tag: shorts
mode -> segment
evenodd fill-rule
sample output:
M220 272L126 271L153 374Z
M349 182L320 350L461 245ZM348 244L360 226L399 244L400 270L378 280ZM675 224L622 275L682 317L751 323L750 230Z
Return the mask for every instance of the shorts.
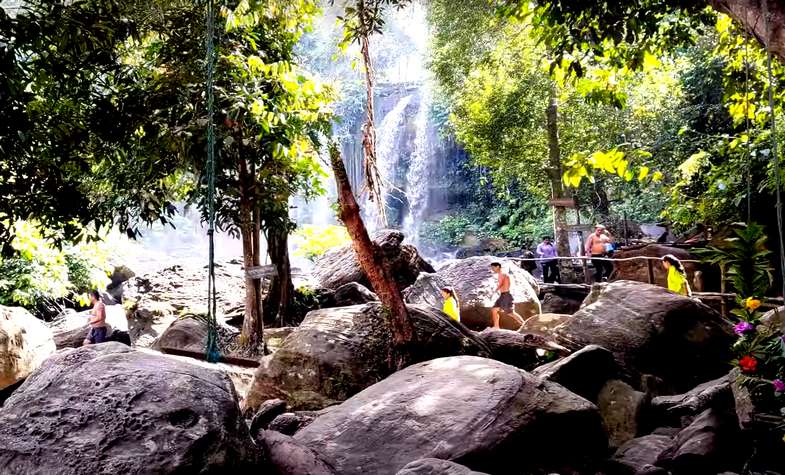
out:
M87 336L87 340L92 344L102 343L106 341L107 333L107 327L91 327L89 331Z
M507 312L512 312L514 304L512 295L508 292L502 292L499 297L496 301L493 306L495 308L499 308Z

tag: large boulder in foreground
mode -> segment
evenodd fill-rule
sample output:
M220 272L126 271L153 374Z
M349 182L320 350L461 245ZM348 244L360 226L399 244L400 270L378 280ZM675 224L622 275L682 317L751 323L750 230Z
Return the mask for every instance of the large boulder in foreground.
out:
M452 461L476 471L503 474L537 473L540 468L558 470L572 468L581 461L605 456L606 441L597 407L556 384L542 380L514 367L490 359L466 356L436 359L408 367L359 393L319 418L296 434L295 438L317 452L341 474L395 474L413 460L430 457Z
M395 475L487 475L480 472L473 471L463 466L450 461L432 458L425 458L409 463Z
M434 274L421 274L415 283L404 292L407 302L426 305L441 308L443 300L439 289L446 286L454 288L460 302L461 322L473 329L481 329L491 325L490 310L495 300L498 277L491 272L490 265L494 262L502 263L504 271L510 273L512 284L511 291L517 313L526 318L540 313L540 303L538 298L539 286L533 276L512 261L497 257L481 256L447 262ZM501 323L504 328L517 330L519 326L511 318L504 316Z
M25 378L42 364L44 360L54 353L56 349L52 334L45 324L23 308L0 306L0 390L12 385Z
M396 230L379 230L371 236L374 242L379 248L401 290L413 284L420 272L434 272L433 267L422 257L413 245L403 244L404 234ZM313 277L320 287L335 290L347 283L354 282L361 284L367 288L371 288L370 282L362 269L351 245L349 244L331 250L326 253L315 263Z
M251 390L246 401L246 413L253 412L264 401L277 398L285 400L292 409L319 409L342 401L394 372L389 356L392 350L392 339L390 325L379 302L364 305L311 311L302 324L289 335L275 354L263 358L255 374ZM439 357L465 354L487 356L490 352L486 344L469 330L440 312L430 308L412 305L408 307L416 335L415 342L410 348L409 361L417 362Z
M727 373L727 361L731 360L730 349L734 339L731 325L715 311L700 302L652 285L628 281L620 281L595 287L582 309L553 331L561 343L574 350L593 344L600 345L613 353L628 381L634 386L641 387L641 375L652 375L662 380L664 389L675 392L686 391L707 380Z
M4 473L18 474L147 473L167 474L182 473L247 473L257 461L247 427L240 413L235 392L230 380L222 373L166 357L133 349L117 343L107 343L59 352L48 359L6 402L0 411L0 463Z

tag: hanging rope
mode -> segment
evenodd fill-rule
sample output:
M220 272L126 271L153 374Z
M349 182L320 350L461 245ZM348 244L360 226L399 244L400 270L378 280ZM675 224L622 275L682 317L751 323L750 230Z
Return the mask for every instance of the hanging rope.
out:
M215 61L214 30L215 16L213 0L207 0L206 31L206 91L207 113L207 168L206 172L207 184L208 230L208 313L207 317L208 331L205 351L207 362L217 362L220 357L218 345L218 336L216 314L217 307L216 300L214 252L215 210L215 137L214 114L214 79Z
M746 142L747 162L747 188L746 193L747 221L748 226L751 222L752 173L752 164L751 141L750 129L749 106L750 93L749 92L749 71L750 71L748 50L749 34L745 33L744 52L745 75L744 84L744 105Z
M768 0L764 0L763 5L763 10L767 40L765 45L767 54L768 94L768 103L771 116L770 126L771 130L771 152L773 156L776 188L776 205L779 245L781 288L782 294L785 298L785 240L783 237L783 218L782 213L781 184L782 176L780 170L780 162L778 152L778 145L773 93L775 85L772 69L772 54L770 46L771 36L770 13L768 7Z

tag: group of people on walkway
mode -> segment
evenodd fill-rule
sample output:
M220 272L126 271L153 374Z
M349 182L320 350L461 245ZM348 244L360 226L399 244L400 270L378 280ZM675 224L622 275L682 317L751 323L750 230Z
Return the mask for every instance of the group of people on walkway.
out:
M613 238L604 225L597 224L594 231L586 240L584 249L586 256L591 258L591 262L594 269L594 282L608 281L614 269L612 258L614 249ZM543 281L547 283L561 282L557 249L550 236L544 236L541 243L536 248L535 255L540 263ZM685 295L692 295L689 285L685 268L675 255L667 254L660 259L667 273L667 286L671 291Z

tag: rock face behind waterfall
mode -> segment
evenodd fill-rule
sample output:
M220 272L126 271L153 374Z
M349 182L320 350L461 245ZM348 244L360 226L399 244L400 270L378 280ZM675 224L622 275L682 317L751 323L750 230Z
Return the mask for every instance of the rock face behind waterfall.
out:
M504 270L510 274L512 282L511 292L515 303L516 312L526 318L539 312L539 286L531 274L517 266L514 262L495 257L481 256L452 261L441 266L435 274L421 274L417 281L404 292L407 302L428 305L441 308L443 300L439 290L445 286L453 287L456 291L460 302L462 323L474 329L480 329L490 325L490 310L493 304L498 281L497 276L491 272L490 265L494 261L502 262ZM518 329L512 319L504 317L501 324L508 329Z
M589 402L554 383L543 381L517 368L489 359L467 356L436 359L411 366L370 387L321 416L293 436L319 454L341 474L395 474L412 461L427 457L452 461L476 471L498 474L540 473L537 469L548 468L561 473L574 473L565 469L584 457L595 458L605 455L606 442L597 408Z
M308 314L302 324L289 335L277 352L262 359L247 399L245 413L252 412L266 400L277 398L284 399L292 409L318 409L342 401L391 374L393 370L388 359L391 351L392 339L389 325L379 302L362 305L313 311ZM438 357L464 354L488 356L490 352L484 342L463 326L452 321L438 310L412 305L409 310L416 333L415 343L410 350L410 358L416 362Z
M22 308L0 306L0 390L9 386L25 378L42 364L45 359L55 352L55 343L51 333L44 323Z
M421 272L434 272L433 267L422 258L414 246L403 244L404 236L400 231L392 230L381 230L373 234L372 239L380 248L391 269L401 291L412 284ZM320 287L335 290L347 283L355 282L371 289L370 283L362 269L350 244L329 251L316 262L313 276Z
M63 350L50 358L14 392L0 411L0 471L9 474L155 473L159 474L190 473L214 474L223 473L248 473L257 460L247 427L240 414L236 394L229 378L219 372L163 356L132 349L117 343L107 343L76 349Z
M630 281L619 281L596 287L580 310L553 331L561 343L574 350L594 343L611 351L627 379L635 386L640 386L641 375L653 375L665 384L664 390L679 392L686 391L703 382L726 373L733 336L732 328L718 313L700 302L671 292L661 287Z

